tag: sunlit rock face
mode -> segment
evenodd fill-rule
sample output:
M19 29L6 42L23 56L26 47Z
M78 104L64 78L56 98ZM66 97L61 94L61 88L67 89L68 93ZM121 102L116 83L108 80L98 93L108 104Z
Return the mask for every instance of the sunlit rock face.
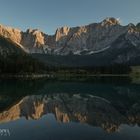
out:
M65 55L72 54L79 55L84 54L86 55L93 54L106 51L113 47L114 47L114 43L117 44L117 48L125 48L125 44L128 43L130 47L131 45L134 47L139 47L140 41L140 35L139 24L136 26L132 24L126 25L128 26L123 26L121 25L119 20L111 17L112 18L107 18L103 20L103 21L99 23L95 23L84 26L76 27L72 27L72 28L65 26L57 29L55 34L53 35L48 35L36 29L32 30L33 29L29 29L25 32L13 28L0 25L0 35L1 35L8 38L24 47L28 53L37 53L61 55ZM123 38L120 43L118 43L118 39L120 39L120 35ZM122 56L117 56L120 57L124 57ZM119 57L118 60L119 62Z
M25 47L27 48L30 53L43 53L43 46L45 43L45 38L44 34L40 31L36 29L35 30L29 29L25 32L22 32L21 36L22 36L21 42L20 43Z
M70 28L66 26L65 27L59 28L56 30L55 37L55 41L58 41L65 38L68 34L70 30Z
M71 96L67 94L54 94L52 95L39 95L27 96L25 97L16 104L12 106L7 110L4 111L0 113L0 122L2 123L11 121L19 119L20 117L24 117L27 119L38 119L42 117L42 116L46 114L51 113L55 115L57 121L64 123L67 123L72 121L77 122L86 123L91 125L100 127L107 131L108 132L113 132L118 130L120 125L123 124L135 124L139 122L139 117L137 113L138 111L139 113L139 108L137 104L133 106L129 110L125 115L123 114L116 108L107 100L103 98L95 96L90 95L84 96L84 97L78 94L75 94Z
M7 26L0 25L0 35L6 38L9 38L15 42L20 43L21 39L21 31L19 29L15 29L10 27L5 27Z
M116 25L120 25L120 23L119 19L116 19L112 17L104 19L101 23L102 26L107 26Z

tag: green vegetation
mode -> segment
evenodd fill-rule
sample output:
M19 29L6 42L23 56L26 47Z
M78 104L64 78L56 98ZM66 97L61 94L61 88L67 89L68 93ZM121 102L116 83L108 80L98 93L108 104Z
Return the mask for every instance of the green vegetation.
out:
M23 54L19 55L13 54L12 55L8 55L8 56L4 58L3 56L0 56L0 74L18 74L33 73L43 73L45 70L45 66L41 63L37 61L37 60L30 57L29 55Z
M99 74L126 74L130 73L131 69L129 66L125 65L112 65L110 66L99 66L93 67L95 66L91 67L61 67L63 66L58 67L54 67L54 70L57 72L65 72L68 73L66 72L74 73L78 73L76 74L80 73L84 73L82 74L86 73Z
M132 72L131 70L131 75L140 76L140 66L132 66L131 68Z

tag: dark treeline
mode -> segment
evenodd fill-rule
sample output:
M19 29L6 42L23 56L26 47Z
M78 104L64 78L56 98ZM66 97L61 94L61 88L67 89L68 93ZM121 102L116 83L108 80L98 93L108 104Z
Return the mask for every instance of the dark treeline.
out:
M119 64L108 66L96 66L90 67L92 66L79 67L75 67L57 66L47 66L44 64L38 61L37 59L33 58L26 54L16 55L12 54L4 58L3 56L0 56L0 74L6 73L15 74L33 73L63 73L80 74L116 74L127 74L131 72L131 68L127 65L119 65Z
M39 61L35 59L30 57L29 55L25 54L18 55L12 54L13 55L9 55L5 57L1 56L0 57L0 72L1 74L8 73L15 74L22 73L20 74L24 73L22 74L27 73L43 73L46 69L46 68L43 63L37 62Z

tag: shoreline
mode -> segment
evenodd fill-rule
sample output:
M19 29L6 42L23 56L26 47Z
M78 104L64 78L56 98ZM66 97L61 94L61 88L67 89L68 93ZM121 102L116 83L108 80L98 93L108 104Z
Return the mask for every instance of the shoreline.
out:
M0 74L0 78L6 79L10 78L11 79L40 79L45 78L49 79L60 78L64 78L64 77L69 78L73 78L84 77L82 78L91 77L99 78L108 77L120 77L133 78L131 77L136 78L140 78L140 75L130 74L76 74L60 73L45 74L41 74L34 73L30 74Z
M0 74L0 78L30 78L34 79L43 78L50 78L65 77L140 77L140 75L123 74L71 74L65 73L61 74L59 73L55 73L53 74Z
M24 78L27 79L35 79L48 78L53 78L52 75L48 74L0 74L0 78L4 78L2 79L7 78L11 78L24 79Z

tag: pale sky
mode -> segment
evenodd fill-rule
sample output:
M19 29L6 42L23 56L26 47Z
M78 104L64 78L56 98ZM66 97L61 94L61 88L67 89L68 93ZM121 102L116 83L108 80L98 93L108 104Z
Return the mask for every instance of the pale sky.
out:
M70 27L84 25L95 22L99 22L106 18L107 17L111 17L120 18L122 22L123 26L129 23L133 23L135 24L139 22L140 22L140 0L0 0L0 24L6 25L18 28L24 30L28 28L37 28L49 34L54 34L56 29L57 28L65 25Z

